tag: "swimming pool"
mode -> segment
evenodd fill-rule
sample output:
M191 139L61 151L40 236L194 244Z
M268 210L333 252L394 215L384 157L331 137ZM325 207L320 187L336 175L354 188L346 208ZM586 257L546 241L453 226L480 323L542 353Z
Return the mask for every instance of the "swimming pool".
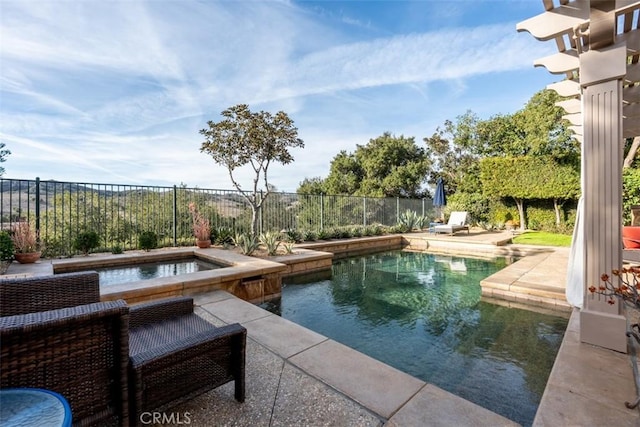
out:
M524 425L531 425L567 325L567 319L493 304L481 300L480 280L503 268L510 261L503 259L489 260L411 252L394 251L340 260L335 262L330 273L284 279L281 299L264 307L295 322Z
M100 286L107 286L153 279L163 277L169 277L216 269L222 266L196 258L167 261L149 262L143 263L108 267L95 269L99 275Z

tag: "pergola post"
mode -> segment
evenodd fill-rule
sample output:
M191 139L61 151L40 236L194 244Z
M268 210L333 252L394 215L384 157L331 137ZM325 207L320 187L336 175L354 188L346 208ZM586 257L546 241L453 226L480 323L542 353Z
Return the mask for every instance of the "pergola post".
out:
M617 280L612 271L623 266L622 236L622 177L624 138L633 138L640 134L640 25L637 18L640 11L640 0L542 0L544 12L517 24L516 30L528 32L540 41L555 41L557 53L534 61L534 66L544 66L551 74L565 74L565 80L546 86L567 99L556 104L565 110L576 140L582 144L582 186L583 208L579 215L580 219L576 226L576 239L572 248L567 293L568 302L580 309L580 341L622 352L627 352L626 321L620 301L611 305L607 299L589 292L589 286L600 286L602 273Z
M580 83L582 90L583 142L582 144L584 213L584 287L599 286L603 272L612 277L611 271L622 267L622 251L621 230L623 225L621 204L622 194L623 135L622 118L623 96L623 79L626 73L626 43L622 43L598 50L592 49L580 55ZM622 313L621 304L609 305L606 298L596 297L587 291L584 296L584 304L580 319L580 341L622 352L627 352L626 320Z

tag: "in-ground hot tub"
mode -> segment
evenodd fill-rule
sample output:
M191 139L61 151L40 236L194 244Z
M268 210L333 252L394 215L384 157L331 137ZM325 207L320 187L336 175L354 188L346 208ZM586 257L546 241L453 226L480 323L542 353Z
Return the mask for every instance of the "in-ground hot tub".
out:
M187 248L169 248L154 250L149 252L137 251L117 255L109 254L100 254L52 261L54 274L74 271L131 268L135 266L140 274L157 274L160 269L173 269L159 266L186 263L179 275L167 274L162 277L143 278L136 280L120 283L100 283L101 300L111 300L124 299L130 303L180 295L189 295L219 289L226 290L243 299L254 302L261 302L280 295L281 283L280 273L288 267L277 262L246 256L227 250L212 248L205 249ZM215 267L196 270L195 264L210 263Z

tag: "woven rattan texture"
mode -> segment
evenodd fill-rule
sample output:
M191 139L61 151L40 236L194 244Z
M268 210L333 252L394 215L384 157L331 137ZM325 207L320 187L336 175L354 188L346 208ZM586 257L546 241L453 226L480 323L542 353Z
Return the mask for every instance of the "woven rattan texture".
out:
M100 301L99 280L98 272L92 271L22 278L0 279L0 316L7 316L44 311L93 303Z
M13 316L0 317L0 387L31 387L48 389L62 394L70 404L74 425L128 425L127 376L128 354L128 307L124 301L113 301Z
M245 363L246 329L238 324L227 325L218 328L193 313L193 303L191 298L177 298L172 300L149 303L131 308L132 325L140 325L130 329L130 387L132 399L130 405L132 414L139 414L149 411L161 411L228 382L235 381L235 398L242 402L245 397ZM150 312L155 319L165 319L155 323L149 323Z

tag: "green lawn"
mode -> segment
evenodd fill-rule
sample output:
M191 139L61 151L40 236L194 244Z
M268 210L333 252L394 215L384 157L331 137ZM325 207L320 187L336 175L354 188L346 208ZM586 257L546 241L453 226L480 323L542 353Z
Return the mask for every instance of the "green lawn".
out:
M570 235L557 234L546 232L530 231L513 237L513 243L522 244L553 246L571 246L572 236Z

